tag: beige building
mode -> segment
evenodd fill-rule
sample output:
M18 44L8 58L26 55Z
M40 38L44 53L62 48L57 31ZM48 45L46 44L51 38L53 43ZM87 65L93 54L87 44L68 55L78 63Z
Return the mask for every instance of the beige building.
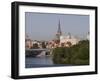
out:
M33 42L29 37L30 36L26 35L25 40L25 48L28 49L32 48Z
M32 48L33 45L32 40L28 39L26 39L25 42L25 48L29 48L28 49Z

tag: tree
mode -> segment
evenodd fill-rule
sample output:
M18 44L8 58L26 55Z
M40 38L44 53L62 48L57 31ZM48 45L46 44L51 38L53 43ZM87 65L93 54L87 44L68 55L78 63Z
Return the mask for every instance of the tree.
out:
M72 45L72 43L71 42L67 42L68 46L71 47Z
M75 64L80 65L89 64L89 41L87 40L83 40L81 41L77 44L70 47L58 47L52 50L54 51L52 53L53 57L53 62L56 64L72 64L77 65Z
M64 47L58 47L54 49L52 55L53 53L53 62L56 64L69 64L70 62L70 54L69 56L70 52L70 48Z
M71 58L71 64L81 64L79 65L85 64L89 64L89 41L88 40L84 40L82 41L81 41L76 45L71 48L72 51L71 52L72 57Z
M33 44L33 47L31 48L35 49L39 48L37 43Z
M42 48L46 48L46 46L45 42L42 42Z

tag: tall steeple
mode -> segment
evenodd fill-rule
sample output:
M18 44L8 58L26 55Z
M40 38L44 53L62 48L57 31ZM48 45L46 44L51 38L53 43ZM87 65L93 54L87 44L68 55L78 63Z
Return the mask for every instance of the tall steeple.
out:
M60 37L62 34L60 23L60 19L58 23L58 28L56 36L56 38L60 43Z
M59 19L58 28L57 34L62 35L60 24L60 20Z

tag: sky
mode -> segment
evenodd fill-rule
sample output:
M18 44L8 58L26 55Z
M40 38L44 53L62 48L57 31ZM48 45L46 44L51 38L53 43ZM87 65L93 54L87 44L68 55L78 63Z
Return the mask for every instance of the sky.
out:
M80 38L84 38L89 31L89 15L83 15L67 14L63 14L47 13L41 13L29 12L25 12L25 34L29 36L30 39L35 40L53 40L55 38L57 31L59 22L60 20L60 25L62 33L65 36L69 34L67 33L71 33L71 35L76 36Z

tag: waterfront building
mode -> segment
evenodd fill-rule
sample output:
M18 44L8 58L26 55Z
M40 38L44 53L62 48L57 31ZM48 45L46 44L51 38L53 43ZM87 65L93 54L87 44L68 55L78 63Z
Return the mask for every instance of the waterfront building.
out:
M28 35L25 37L25 48L28 49L32 48L33 44L32 40L30 39Z

